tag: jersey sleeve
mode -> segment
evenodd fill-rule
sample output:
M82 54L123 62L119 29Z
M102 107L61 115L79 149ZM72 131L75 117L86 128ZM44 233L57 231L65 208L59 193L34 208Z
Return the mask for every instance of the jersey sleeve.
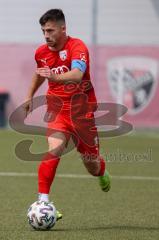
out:
M87 47L81 42L77 42L76 45L75 43L72 49L71 62L71 69L77 68L84 73L85 73L87 67L89 62L89 56Z
M42 61L39 59L38 55L38 51L36 51L35 54L34 58L37 65L37 68L39 68L43 67Z

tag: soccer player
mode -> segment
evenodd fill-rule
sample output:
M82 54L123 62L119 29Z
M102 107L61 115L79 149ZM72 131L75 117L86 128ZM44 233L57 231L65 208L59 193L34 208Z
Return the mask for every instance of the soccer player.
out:
M46 96L47 101L48 123L47 137L49 150L47 154L42 160L38 169L38 183L39 201L49 202L49 196L50 188L54 179L57 167L59 163L62 153L67 145L68 142L71 136L77 149L80 153L84 164L90 174L99 178L99 183L103 191L107 192L110 188L110 177L108 172L106 169L104 160L99 154L99 143L97 129L95 125L94 112L97 108L96 98L90 77L89 54L87 47L80 39L70 37L66 33L66 28L65 17L61 9L51 9L44 14L40 19L39 22L47 44L42 45L36 50L35 57L37 65L37 69L33 76L31 85L28 92L27 99L27 103L24 107L27 115L31 110L33 96L42 83L47 79L49 87ZM58 213L58 218L62 218L62 214Z

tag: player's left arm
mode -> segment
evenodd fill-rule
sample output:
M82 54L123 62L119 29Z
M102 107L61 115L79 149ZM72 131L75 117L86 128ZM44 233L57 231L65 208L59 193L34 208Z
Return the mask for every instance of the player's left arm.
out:
M58 74L53 73L50 69L49 67L39 68L37 70L37 74L38 74L43 77L47 78L51 81L62 83L67 83L68 81L72 81L77 82L77 83L81 81L86 71L88 62L89 62L89 54L87 48L83 42L81 41L76 41L73 46L71 52L71 69L69 72Z
M78 68L74 68L70 71L65 73L60 74L56 74L52 73L52 72L49 67L46 67L42 68L38 68L36 72L42 77L48 78L48 79L53 81L55 82L59 82L64 83L70 81L80 82L82 80L84 73L85 72L83 72L79 69Z

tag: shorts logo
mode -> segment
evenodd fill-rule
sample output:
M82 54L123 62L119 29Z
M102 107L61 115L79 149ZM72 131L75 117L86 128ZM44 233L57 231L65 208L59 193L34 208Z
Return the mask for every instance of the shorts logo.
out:
M150 58L134 56L130 57L122 57L111 59L108 63L108 79L111 91L113 96L117 101L119 103L123 104L127 106L129 110L128 111L129 114L136 114L140 112L148 106L154 95L156 89L157 77L157 68L158 64L156 60Z
M53 73L58 74L62 74L70 71L68 67L64 65L60 66L57 66L59 67L53 68L51 69Z
M67 50L62 50L64 51L60 51L59 54L61 60L64 61L67 59Z
M99 145L99 141L97 136L94 138L94 142L97 147Z

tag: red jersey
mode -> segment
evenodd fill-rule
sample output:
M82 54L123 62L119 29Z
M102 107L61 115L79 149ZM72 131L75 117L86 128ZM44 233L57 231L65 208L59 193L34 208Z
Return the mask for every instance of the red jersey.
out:
M47 66L56 74L61 74L67 72L71 70L72 62L74 60L80 60L85 62L86 64L86 68L81 82L77 83L72 81L67 83L56 83L50 80L48 80L48 84L49 86L47 94L49 95L53 95L58 97L62 100L63 104L63 106L67 106L68 107L70 103L72 98L75 94L82 93L86 94L88 98L88 102L91 102L96 103L96 99L93 86L92 85L90 79L90 72L89 53L87 48L85 44L79 39L68 37L67 41L64 46L60 51L54 51L50 50L47 44L45 44L39 47L36 51L35 55L35 59L37 63L38 68L42 67ZM80 102L80 97L79 100Z

